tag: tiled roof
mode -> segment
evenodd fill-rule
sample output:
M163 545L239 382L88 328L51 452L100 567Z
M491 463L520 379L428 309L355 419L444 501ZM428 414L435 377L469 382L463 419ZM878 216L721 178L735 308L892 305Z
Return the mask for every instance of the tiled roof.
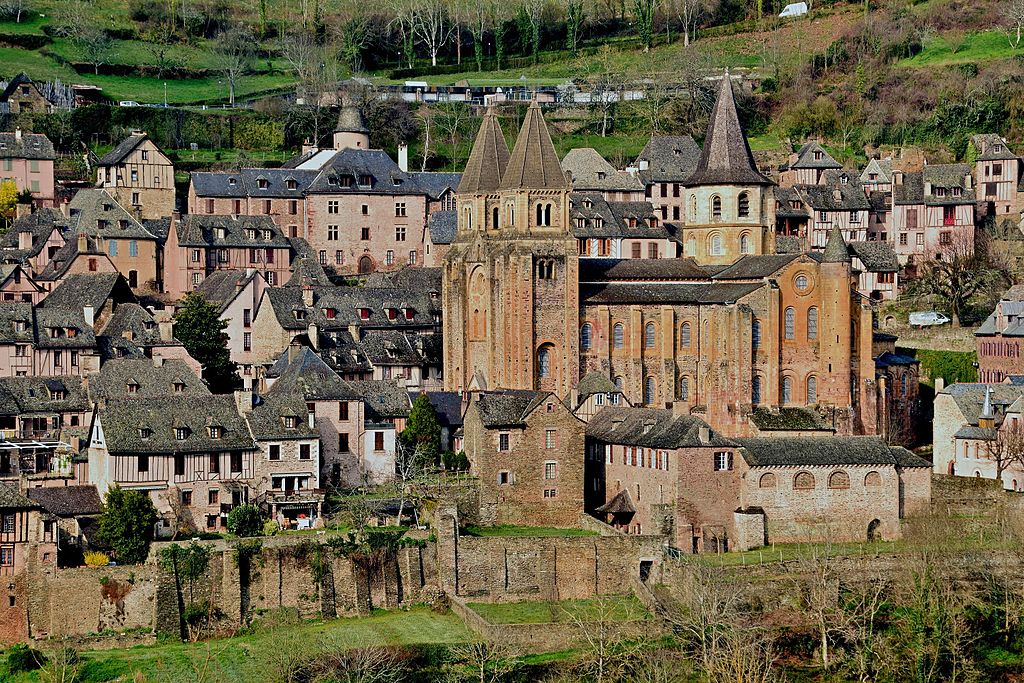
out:
M524 424L527 416L551 394L547 392L523 390L505 390L493 392L484 392L474 401L484 426L490 428L520 426Z
M111 401L98 410L108 450L112 453L197 453L232 450L249 450L255 447L246 423L238 413L233 395L211 395L198 400L184 400L167 396L153 399L127 399ZM211 438L209 427L221 427L224 433L220 439ZM184 429L185 439L175 438L178 427Z
M843 165L836 161L818 142L807 142L797 151L797 159L792 163L787 166L792 169L841 169ZM816 153L820 154L820 158L816 158Z
M53 414L60 412L87 411L90 405L81 377L71 376L27 376L25 377L8 377L0 378L0 415L22 415L34 413ZM61 393L64 398L54 398Z
M319 174L316 170L247 168L238 171L216 172L195 172L191 174L192 185L198 197L229 198L286 198L299 199L303 197L306 190Z
M0 305L0 341L8 344L16 342L31 343L34 338L34 316L32 303L23 302L13 303L3 301ZM17 329L19 325L22 327L21 332Z
M881 438L868 436L841 437L837 436L741 438L736 440L743 448L746 461L752 467L790 466L896 465L896 460L889 447Z
M893 163L891 159L871 159L865 167L860 176L862 182L867 183L867 182L883 184L890 183L892 179ZM870 173L878 174L876 179L870 180Z
M580 259L580 283L649 280L661 281L672 280L707 280L709 273L691 258L687 257L676 259L671 258L657 259L618 259L596 258Z
M510 156L509 149L495 112L492 108L488 108L482 120L458 187L458 193L463 194L490 193L496 191L506 170Z
M822 255L822 261L826 263L847 263L851 261L848 245L846 243L838 223L834 223L827 239L824 251Z
M538 103L534 99L529 106L499 186L503 190L538 189L560 190L567 188L569 184L563 171Z
M731 265L714 275L714 280L736 280L761 279L769 277L775 274L798 258L800 254L770 254L768 255L745 255Z
M689 186L726 184L749 185L769 185L774 184L761 174L758 170L739 120L730 76L727 70L721 81L718 95L710 117L701 155L694 172L684 183Z
M78 486L32 488L27 491L28 497L49 513L61 517L91 516L98 515L102 512L102 502L97 489L95 485L76 485Z
M135 298L123 277L118 273L76 273L67 277L46 297L41 305L42 308L64 308L79 309L85 306L92 306L97 313L110 298L118 303L127 302L136 302Z
M137 359L112 359L103 364L99 373L91 376L89 386L90 397L94 400L141 399L172 397L177 401L202 403L211 393L205 384L184 361L173 359L166 360L158 367L151 358ZM175 384L182 385L180 392L175 390ZM134 390L130 390L129 385L134 385Z
M580 404L592 395L602 393L621 393L621 391L607 375L596 371L593 371L584 376L576 386L577 398Z
M618 171L593 148L577 148L569 151L561 161L562 170L571 174L572 186L575 191L589 191L642 192L644 187L640 180L631 174Z
M408 417L411 406L408 392L397 381L389 380L361 380L348 382L357 395L362 399L365 407L365 418L371 422L386 422L395 418Z
M369 133L361 109L357 106L349 102L344 102L340 110L335 132L346 132Z
M151 233L109 194L103 189L83 189L78 191L69 205L70 216L67 225L71 232L103 237L107 240L116 239L141 240L157 240L156 236Z
M446 172L417 172L413 174L417 186L423 190L431 199L436 200L440 198L443 194L449 191L455 191L461 182L462 173Z
M307 192L311 194L354 194L405 195L426 194L416 182L414 175L404 171L383 151L349 148L340 151L328 162L309 185ZM360 184L360 178L369 178L369 184Z
M437 245L450 244L454 241L457 230L457 212L454 210L447 210L443 211L437 211L431 214L428 220L428 227L432 244Z
M302 289L295 287L270 288L266 292L265 301L269 302L279 323L286 329L307 329L310 323L316 323L321 331L335 329L345 329L352 324L370 328L420 328L433 326L437 305L431 298L429 292L408 289L341 286L337 287L314 287L314 301L311 307L304 305ZM389 319L388 308L398 311L394 319ZM411 310L413 318L409 319L402 313L402 309ZM365 308L368 317L364 319L361 313Z
M123 140L112 150L102 157L97 162L97 166L111 166L119 164L148 137L144 134L131 135Z
M595 512L606 514L628 514L635 513L637 510L627 489L623 489L618 492L605 504L595 508Z
M898 260L891 242L873 241L869 242L863 241L855 241L848 244L850 252L860 260L868 272L898 272L899 268Z
M977 160L982 161L1011 160L1017 159L1017 156L1011 152L1009 147L1005 140L1000 136L996 134L978 134L971 137L971 141L978 153Z
M998 405L1009 406L1024 395L1024 386L1009 384L993 384L989 385L976 383L957 383L948 386L940 393L951 396L968 424L977 425L982 409L986 388L991 388L993 404Z
M820 184L795 186L811 208L818 211L832 211L851 210L866 211L872 208L857 175L853 172L839 171L826 171L822 176Z
M16 133L0 132L0 158L5 159L53 160L56 156L52 142L43 134L22 133L19 138Z
M271 386L268 394L293 394L302 396L307 400L351 400L359 397L358 393L349 383L345 381L309 348L304 347L293 351L296 355L290 359L288 350L275 365L273 374L277 377Z
M904 468L930 468L934 465L932 462L911 452L905 448L898 446L891 446L890 450L895 459L898 466Z
M406 289L419 292L434 293L440 293L442 286L442 268L412 267L407 266L393 271L377 271L367 276L365 283L366 288L381 288Z
M875 359L875 364L877 368L882 368L892 366L910 366L919 364L918 360L910 356L888 352L884 352Z
M789 218L809 218L809 213L796 187L789 188L776 188L775 193L777 204L776 213L776 217ZM791 203L798 202L800 206L794 207Z
M611 283L607 284L586 285L581 288L581 298L587 305L598 304L630 303L645 304L720 304L733 303L765 286L765 283L715 283L711 284L657 283Z
M666 225L658 219L651 204L647 201L631 202L607 201L601 194L585 193L572 193L571 198L570 216L574 236L578 238L624 238L667 239L669 235Z
M38 509L40 506L20 493L16 487L4 483L0 483L0 509Z
M123 303L118 306L102 328L100 335L104 337L116 339L128 339L141 347L175 345L181 345L176 339L170 341L164 341L160 336L159 326L154 315L138 304L132 303Z
M17 218L11 227L0 236L0 255L6 260L23 260L38 254L47 240L54 230L60 230L63 225L64 217L57 209L39 209L30 215ZM32 246L27 249L21 249L19 245L19 235L24 231L32 234Z
M440 422L444 426L459 428L463 425L463 403L461 393L452 391L433 391L425 393L434 408ZM409 400L414 401L415 396L411 396Z
M820 415L813 409L792 407L781 407L775 410L762 407L754 408L750 416L751 421L762 431L808 431L833 430L825 424Z
M437 335L409 335L399 330L370 330L357 342L374 366L420 366L440 363L440 346L436 342Z
M669 410L635 407L623 407L607 406L592 417L586 427L587 437L606 443L669 449L674 448L693 448L705 446L736 446L734 442L713 431L702 419L688 415L677 415ZM707 441L701 441L701 429L707 429Z
M640 177L645 183L684 182L693 174L701 155L701 150L691 136L657 136L650 139L634 163L639 168L642 162L647 162L647 168L639 170Z
M210 303L216 306L221 310L231 302L235 297L256 275L258 271L234 270L221 270L209 274L195 291Z
M311 439L319 437L319 430L309 422L305 397L300 394L280 391L253 397L254 406L246 416L246 420L256 440L281 439ZM296 418L296 427L290 428L285 426L285 417Z
M973 204L975 200L975 190L973 185L967 185L971 170L967 164L935 164L925 166L923 171L903 174L903 183L894 185L894 204L954 205ZM937 192L945 192L941 197ZM930 191L926 192L926 186Z
M177 223L177 227L179 244L184 247L207 247L266 248L290 248L290 243L281 230L269 216L239 216L190 214ZM254 231L252 238L247 231Z

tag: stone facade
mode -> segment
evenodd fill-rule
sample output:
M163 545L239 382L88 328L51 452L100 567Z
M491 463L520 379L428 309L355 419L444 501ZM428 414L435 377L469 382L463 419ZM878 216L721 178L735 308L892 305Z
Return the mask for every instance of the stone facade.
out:
M97 162L97 185L107 191L121 205L128 208L140 219L158 219L170 217L175 211L174 167L171 161L145 133L135 132Z

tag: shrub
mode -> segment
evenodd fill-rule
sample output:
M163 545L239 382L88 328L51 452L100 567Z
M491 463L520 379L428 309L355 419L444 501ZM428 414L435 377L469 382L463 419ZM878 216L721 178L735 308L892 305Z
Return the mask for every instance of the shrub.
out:
M6 659L7 670L9 674L14 674L32 671L39 669L46 660L45 656L39 651L34 649L27 645L18 643L12 646L8 649Z
M231 510L228 516L227 525L229 532L237 536L244 537L255 536L259 535L263 527L264 521L259 509L255 505L245 504L236 507Z
M108 565L110 561L109 556L105 553L97 551L93 551L84 553L84 560L86 565L90 567L104 567Z
M279 524L274 520L270 519L263 523L262 536L271 536L275 535L279 530Z
M121 564L138 564L144 562L148 554L157 518L157 512L148 494L140 491L125 490L115 485L108 491L99 521L98 539L112 547L114 556Z

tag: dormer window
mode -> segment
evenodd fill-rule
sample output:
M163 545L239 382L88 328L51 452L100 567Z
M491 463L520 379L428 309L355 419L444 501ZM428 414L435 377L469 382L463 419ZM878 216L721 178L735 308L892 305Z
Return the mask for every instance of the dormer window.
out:
M364 187L370 187L373 183L373 177L370 175L364 174L359 176L358 182L359 186Z
M265 189L268 187L268 183L267 179L263 178L258 178L257 181L257 185L259 189Z
M338 184L338 179L333 176L328 176L328 183L329 185L334 186Z
M140 439L146 440L150 438L152 434L152 430L147 427L143 427L138 429L138 434Z
M959 187L955 187L951 189L951 193L953 197L958 197L962 196L962 189Z
M840 183L844 185L848 184L849 180L848 175L844 174L840 176Z
M77 328L71 327L67 328L66 327L65 333L67 337L72 338L77 336Z
M606 173L602 171L598 171L600 172L597 172L597 178L600 180L604 180L606 177Z
M51 400L63 400L66 398L66 394L64 390L58 390L54 389L56 390L51 390L50 395Z
M369 308L359 308L359 315L361 320L368 320L370 317L370 313L371 313Z
M218 440L222 438L224 431L223 427L219 426L209 426L209 435L210 439L214 440Z
M406 320L410 320L410 321L414 319L415 311L410 308L403 309L404 315Z
M324 311L324 315L326 319L330 320L334 320L336 317L336 309L332 308L325 308Z
M602 228L603 226L603 218L599 217L595 217L593 220L594 227L597 228Z
M179 381L175 381L172 385L173 393L184 393L186 386L184 382Z
M286 182L287 189L291 190L295 190L297 187L297 182L293 179L288 179Z
M256 231L253 229L248 229L244 232L246 233L246 238L250 240L255 240L256 238Z
M303 309L294 309L293 314L294 318L298 321L302 321L306 319L306 311Z
M215 228L214 234L217 239L224 239L226 235L226 228Z
M993 146L993 151L996 152L1002 152L1003 148L1001 144L996 144L994 145Z
M106 230L109 226L109 221L102 219L97 219L97 226L98 230Z
M14 323L14 328L15 332L22 332L26 331L27 327L27 322L23 320L15 320Z
M584 207L588 209L592 208L592 202L590 199L586 199L583 203Z
M391 320L395 320L397 317L397 310L393 308L387 308L386 310L388 319Z
M102 208L103 211L108 212L112 210L113 209L113 205L109 203L103 203Z
M178 427L174 429L175 435L175 439L179 441L185 441L189 436L189 429L186 427Z
M653 228L653 227L657 227L659 223L658 219L655 217L650 217L648 220L649 226Z
M942 187L935 187L934 190L934 195L937 197L944 197L946 194L946 188Z
M129 382L126 386L126 392L129 394L134 394L138 393L139 388L139 384L133 381L134 382Z
M269 230L264 230L262 234L263 234L263 240L266 241L271 241L272 239L272 232Z
M813 157L815 161L819 161L823 159L823 153L817 150L813 152Z
M298 416L284 416L283 420L285 429L297 429L299 421Z
M228 184L233 187L237 185L237 180L233 177L229 177L228 180Z
M631 217L627 219L627 223L628 227L633 228L637 227L637 220L635 217Z

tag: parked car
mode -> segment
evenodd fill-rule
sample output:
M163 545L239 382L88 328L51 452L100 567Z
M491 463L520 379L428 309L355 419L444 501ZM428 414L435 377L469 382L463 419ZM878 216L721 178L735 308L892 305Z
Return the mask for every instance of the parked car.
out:
M941 312L933 311L922 311L918 312L911 312L909 315L909 324L914 327L937 326L943 325L951 322L951 319Z
M137 107L141 106L137 101L125 100L119 102L119 107Z

